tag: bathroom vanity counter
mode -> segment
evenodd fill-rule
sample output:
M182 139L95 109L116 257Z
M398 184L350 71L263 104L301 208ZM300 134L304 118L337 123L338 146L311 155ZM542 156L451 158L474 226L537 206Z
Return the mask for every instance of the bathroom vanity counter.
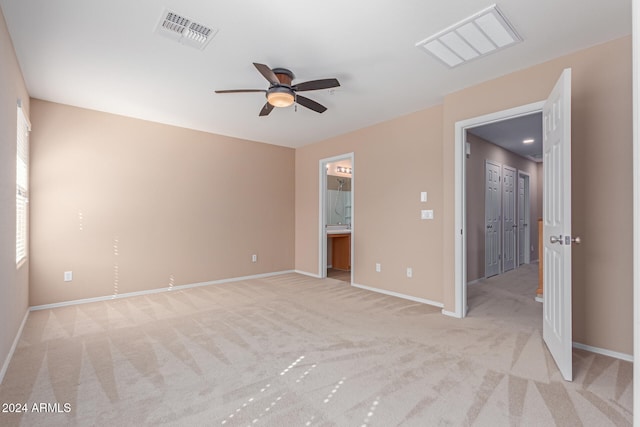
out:
M351 229L344 228L344 229L337 228L335 229L327 229L326 231L327 235L344 234L351 234Z

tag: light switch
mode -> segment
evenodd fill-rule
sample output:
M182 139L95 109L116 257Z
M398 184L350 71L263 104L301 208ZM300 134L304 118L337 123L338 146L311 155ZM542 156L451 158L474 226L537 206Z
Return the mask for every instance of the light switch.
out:
M421 192L420 199L421 202L427 202L427 192Z
M421 210L421 219L425 220L434 218L434 214L433 210Z
M67 282L71 282L73 279L73 275L72 271L65 271L64 274L64 281Z

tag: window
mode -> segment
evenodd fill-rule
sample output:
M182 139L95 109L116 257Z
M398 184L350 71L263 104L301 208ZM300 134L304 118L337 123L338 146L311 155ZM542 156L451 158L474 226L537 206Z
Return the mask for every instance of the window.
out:
M30 125L21 107L20 103L18 103L17 120L17 139L16 172L16 265L18 266L27 259L27 244L28 238L27 234L28 224L28 207L29 197L28 186L29 144L29 137Z

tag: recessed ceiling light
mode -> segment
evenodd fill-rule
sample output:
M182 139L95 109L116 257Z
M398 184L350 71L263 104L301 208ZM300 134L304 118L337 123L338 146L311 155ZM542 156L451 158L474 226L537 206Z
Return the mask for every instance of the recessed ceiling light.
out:
M523 142L525 144L530 144L535 142L535 139L531 138L527 139L524 139Z
M500 11L495 4L416 44L415 46L423 49L452 68L469 61L489 54L522 41L522 39Z

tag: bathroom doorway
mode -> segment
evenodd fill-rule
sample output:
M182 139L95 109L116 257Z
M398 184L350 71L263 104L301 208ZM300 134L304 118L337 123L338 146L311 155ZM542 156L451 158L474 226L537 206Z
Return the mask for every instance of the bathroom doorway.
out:
M319 220L320 228L319 233L320 249L320 274L322 278L328 277L347 282L352 283L353 270L352 266L354 241L353 225L354 177L354 158L353 153L320 160L320 205Z

